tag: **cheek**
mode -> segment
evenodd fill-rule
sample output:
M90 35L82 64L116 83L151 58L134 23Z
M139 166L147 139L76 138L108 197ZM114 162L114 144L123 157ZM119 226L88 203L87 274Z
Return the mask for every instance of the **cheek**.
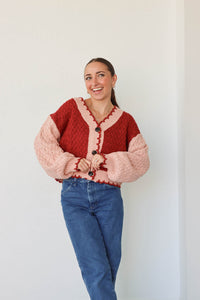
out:
M104 81L104 85L108 87L108 88L112 88L112 83L110 79L111 78L105 78Z
M85 84L87 91L89 88L89 84L86 80L85 82Z

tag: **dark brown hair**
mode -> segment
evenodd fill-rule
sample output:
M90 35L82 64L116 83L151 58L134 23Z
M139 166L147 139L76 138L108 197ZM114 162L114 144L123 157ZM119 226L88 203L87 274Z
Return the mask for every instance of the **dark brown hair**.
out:
M103 58L99 57L98 58L94 58L89 61L86 65L86 66L93 62L99 62L105 64L110 72L112 77L115 75L115 71L113 65L107 60ZM114 89L112 87L111 96L111 100L112 104L118 107L119 107L119 106L116 100L115 93Z

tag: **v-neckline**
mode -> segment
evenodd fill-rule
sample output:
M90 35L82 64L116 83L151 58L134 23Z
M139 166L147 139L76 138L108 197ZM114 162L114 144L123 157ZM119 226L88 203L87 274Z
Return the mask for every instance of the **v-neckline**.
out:
M98 122L94 116L94 115L86 103L86 102L82 97L81 99L82 101L87 110L93 119L95 123L99 126L100 125L108 119L109 119L109 118L113 113L116 109L118 107L114 105L112 109L109 113L102 121Z

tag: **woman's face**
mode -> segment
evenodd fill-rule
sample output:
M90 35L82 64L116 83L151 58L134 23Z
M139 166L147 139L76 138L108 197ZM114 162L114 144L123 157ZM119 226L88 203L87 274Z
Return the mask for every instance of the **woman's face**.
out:
M116 83L117 77L116 75L112 76L106 65L100 62L92 62L86 66L84 74L85 83L87 91L90 95L92 99L99 100L110 100L111 98L111 93L112 89Z

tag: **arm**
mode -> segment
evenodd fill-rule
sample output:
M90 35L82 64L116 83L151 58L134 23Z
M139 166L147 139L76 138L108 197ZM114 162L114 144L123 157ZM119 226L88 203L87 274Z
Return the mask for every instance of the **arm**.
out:
M141 176L145 174L149 167L150 163L148 153L148 147L145 142L145 141L139 132L135 137L133 137L129 143L128 151L122 151L110 153L104 155L105 160L104 165L107 169L108 176L110 180L120 182L129 182L137 180Z
M39 162L48 175L54 178L59 179L65 179L70 177L77 169L77 165L80 159L80 158L75 157L72 153L64 152L62 148L59 146L60 132L57 127L50 115L44 123L35 139L34 144L35 151Z

